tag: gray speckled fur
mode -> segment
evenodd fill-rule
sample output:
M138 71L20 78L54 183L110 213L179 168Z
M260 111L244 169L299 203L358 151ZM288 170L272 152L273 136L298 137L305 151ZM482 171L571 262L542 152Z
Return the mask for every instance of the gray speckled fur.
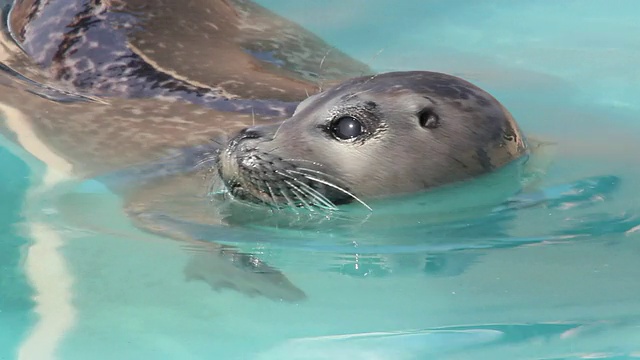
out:
M243 99L232 96L219 87L211 86L198 86L165 73L149 64L129 47L128 36L137 31L142 31L139 18L118 6L108 7L103 0L67 0L62 1L39 1L32 5L31 20L20 29L9 28L11 33L22 48L34 61L44 68L49 69L53 78L80 92L85 92L96 96L138 98L162 97L168 100L180 100L225 111L271 116L288 116L297 104L268 99Z

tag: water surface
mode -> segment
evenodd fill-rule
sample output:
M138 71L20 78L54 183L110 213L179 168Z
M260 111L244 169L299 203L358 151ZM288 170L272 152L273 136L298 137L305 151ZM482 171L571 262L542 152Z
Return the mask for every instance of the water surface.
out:
M484 182L411 199L398 199L376 205L374 214L341 222L331 220L285 229L275 229L264 224L206 231L211 240L229 243L256 254L280 270L307 293L308 299L295 304L245 296L232 291L214 292L205 283L185 281L183 271L191 256L179 244L139 232L122 213L119 199L97 187L73 187L25 198L29 175L37 180L43 169L6 141L7 150L0 148L0 215L0 250L0 359L32 354L69 359L153 358L158 359L215 358L234 359L370 359L479 358L530 359L627 358L640 356L640 290L637 286L640 220L638 202L640 135L640 71L639 10L635 1L526 1L407 1L392 5L385 1L329 1L321 3L264 0L260 3L302 24L332 44L380 71L418 69L442 71L460 75L486 88L508 107L528 135L558 144L546 174L512 205L500 207L501 201L482 199L490 191L510 193L504 176L487 177ZM52 242L32 243L33 234L40 234Z

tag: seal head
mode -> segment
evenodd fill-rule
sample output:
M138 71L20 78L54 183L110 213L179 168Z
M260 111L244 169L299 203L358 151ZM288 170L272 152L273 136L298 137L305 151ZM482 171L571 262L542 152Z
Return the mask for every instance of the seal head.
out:
M278 207L286 206L334 208L337 204L368 198L415 192L471 178L498 168L527 153L526 143L512 116L494 97L469 82L453 76L434 72L394 72L352 79L300 103L292 117L283 123L247 128L231 139L219 155L217 170L229 192L236 198Z

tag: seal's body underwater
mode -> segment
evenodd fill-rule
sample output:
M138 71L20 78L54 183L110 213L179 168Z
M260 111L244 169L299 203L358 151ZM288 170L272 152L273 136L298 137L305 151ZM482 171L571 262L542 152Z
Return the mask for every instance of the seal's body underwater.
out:
M126 196L128 213L141 229L199 244L205 240L184 229L171 228L157 219L167 216L197 224L221 224L225 221L212 215L203 178L243 202L263 204L271 208L292 207L335 209L338 204L371 198L418 191L467 179L496 169L527 153L526 145L516 123L506 109L488 93L457 77L431 72L402 72L361 76L369 71L365 66L332 49L314 35L248 1L196 0L187 4L159 1L54 1L16 0L8 16L8 31L13 41L4 41L3 69L14 76L11 81L1 79L3 111L10 117L23 119L3 130L49 166L57 166L77 177L100 177ZM231 286L244 292L291 300L304 296L283 275L253 257L207 242L209 250L218 257L233 260L233 267L211 269L213 258L190 264L190 273L216 287L229 285L224 271L242 272ZM320 78L330 82L353 78L314 96ZM231 138L222 145L210 139Z

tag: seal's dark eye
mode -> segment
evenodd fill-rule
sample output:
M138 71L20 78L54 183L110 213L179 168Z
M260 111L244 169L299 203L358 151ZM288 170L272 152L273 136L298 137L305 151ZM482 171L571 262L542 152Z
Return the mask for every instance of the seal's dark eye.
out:
M440 120L438 116L430 109L425 109L418 114L419 118L420 125L424 128L432 129L440 126Z
M358 120L353 117L349 116L344 116L334 120L331 124L330 128L332 135L339 139L346 140L355 138L359 136L363 133L363 129L362 124Z

